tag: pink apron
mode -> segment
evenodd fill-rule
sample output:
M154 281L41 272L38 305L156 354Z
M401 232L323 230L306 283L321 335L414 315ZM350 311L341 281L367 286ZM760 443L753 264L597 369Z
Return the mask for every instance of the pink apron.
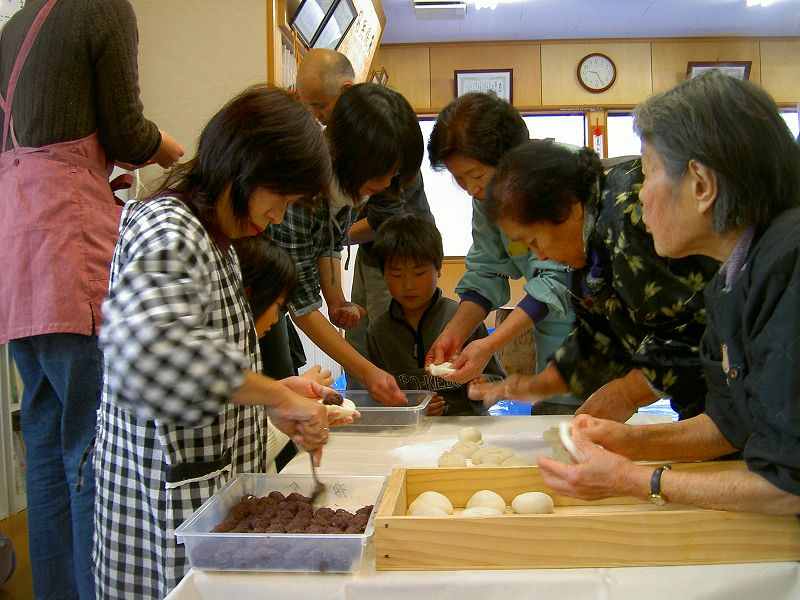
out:
M108 179L111 169L96 132L85 138L33 148L19 146L14 133L12 111L15 89L22 68L43 24L57 0L49 0L39 12L25 39L13 66L5 99L0 94L0 105L4 112L2 146L0 157L0 343L19 338L51 333L68 333L95 335L100 325L100 306L108 288L109 267L117 237L121 209L115 200ZM13 147L6 150L9 134Z

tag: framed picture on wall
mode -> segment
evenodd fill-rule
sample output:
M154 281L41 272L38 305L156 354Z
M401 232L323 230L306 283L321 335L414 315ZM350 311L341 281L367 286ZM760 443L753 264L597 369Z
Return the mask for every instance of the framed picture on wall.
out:
M454 71L455 93L456 98L470 92L492 93L513 104L513 69L492 69L490 70L458 70Z
M689 61L687 67L687 79L691 79L711 70L718 70L725 74L741 80L748 80L752 62L748 61L709 62L703 62Z

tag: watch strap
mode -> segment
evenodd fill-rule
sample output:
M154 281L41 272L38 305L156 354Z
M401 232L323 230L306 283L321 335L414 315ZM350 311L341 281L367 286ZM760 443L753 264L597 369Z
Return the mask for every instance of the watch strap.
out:
M662 475L665 470L670 470L671 466L668 464L656 468L651 475L650 486L650 498L654 503L661 504L667 503L661 492L661 481Z

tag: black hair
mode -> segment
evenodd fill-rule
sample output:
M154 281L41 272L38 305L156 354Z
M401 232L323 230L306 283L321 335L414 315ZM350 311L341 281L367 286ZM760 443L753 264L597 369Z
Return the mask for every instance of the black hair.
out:
M468 93L451 102L438 116L428 143L428 152L431 165L434 169L440 170L445 168L444 161L457 154L477 161L490 166L496 166L509 150L529 140L529 131L520 113L509 103L490 93Z
M683 176L690 160L696 160L716 173L718 191L712 212L713 228L718 233L749 226L764 227L779 213L800 203L800 150L774 101L767 92L755 84L728 76L713 70L645 101L636 108L634 115L634 128L645 143L653 146L663 161L671 179L677 180Z
M396 168L398 185L411 181L419 171L423 154L423 138L416 115L407 100L398 93L378 84L359 84L347 88L338 99L334 108L326 131L330 146L334 172L343 191L351 197L357 199L362 186L371 179L383 176Z
M229 102L213 116L201 133L196 156L191 160L174 168L166 177L155 196L174 192L187 204L206 227L214 224L216 204L229 184L233 214L240 219L247 219L249 198L257 188L264 188L279 194L312 197L327 189L331 176L331 163L324 137L317 122L302 104L283 90L263 85L257 85L246 89Z
M238 255L242 277L242 284L255 320L263 314L282 296L288 298L296 286L297 278L295 265L288 253L273 242L259 236L236 239L232 243Z
M604 172L602 164L596 153L588 148L574 149L550 140L531 140L507 153L498 166L487 194L487 211L491 220L496 221L501 218L509 218L518 223L527 224L542 222L560 224L567 220L575 203L586 204L595 189L601 189L604 183Z
M437 270L441 269L443 258L443 245L441 235L434 222L412 213L403 213L389 218L381 225L376 233L373 249L374 254L378 257L381 270L394 259L409 260L419 264L433 264Z

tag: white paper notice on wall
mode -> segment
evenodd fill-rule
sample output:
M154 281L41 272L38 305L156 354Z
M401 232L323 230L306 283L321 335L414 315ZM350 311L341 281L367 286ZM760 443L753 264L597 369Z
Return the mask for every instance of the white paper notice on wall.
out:
M14 14L24 6L24 0L0 0L0 31Z

